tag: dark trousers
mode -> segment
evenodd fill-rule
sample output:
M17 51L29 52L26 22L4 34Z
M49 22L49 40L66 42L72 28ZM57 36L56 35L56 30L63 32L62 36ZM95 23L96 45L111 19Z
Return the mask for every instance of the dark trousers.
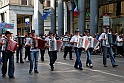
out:
M54 66L54 64L57 58L57 52L55 51L48 51L48 52L50 59L50 65L52 69Z
M26 46L28 47L25 47L25 60L27 57L28 55L28 59L30 62L30 46Z
M72 58L72 47L65 46L64 51L64 57L65 59L69 51L69 56L71 60Z
M123 46L117 46L117 54L123 55Z
M45 50L40 49L41 57L41 61L44 61L44 58Z
M22 56L22 50L23 48L22 47L18 47L16 51L16 53L17 63L19 60L19 54L20 56L20 62L24 61L23 60L22 58L23 54Z
M2 58L3 58L2 72L3 75L5 75L7 71L7 63L9 59L9 64L8 68L9 66L8 71L8 75L10 76L14 76L14 56L12 52L8 51L4 52L2 52L3 56Z

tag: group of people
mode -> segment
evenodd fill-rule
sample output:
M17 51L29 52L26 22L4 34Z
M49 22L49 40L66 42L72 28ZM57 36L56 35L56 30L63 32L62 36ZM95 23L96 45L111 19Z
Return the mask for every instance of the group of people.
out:
M85 30L85 36L80 36L79 29L76 29L75 32L75 34L71 37L67 31L62 39L59 38L54 36L52 31L49 31L48 36L41 35L38 37L39 36L35 34L35 30L32 30L31 33L29 32L27 37L26 38L22 36L21 37L20 31L16 32L19 33L12 39L18 43L16 51L16 63L24 63L22 53L23 45L25 49L25 55L24 59L26 59L28 56L28 60L30 61L29 73L32 73L34 69L34 73L39 73L38 68L38 60L39 54L38 39L42 39L46 41L45 47L48 51L48 54L50 58L50 62L49 64L52 72L53 70L54 72L54 63L56 62L57 58L57 54L58 50L50 50L51 44L48 42L53 41L59 40L63 41L64 51L63 57L65 61L66 59L66 57L69 51L70 60L73 60L72 55L72 49L74 48L75 53L76 57L76 62L75 60L74 68L81 70L83 70L83 68L81 60L82 50L85 48L79 47L76 45L79 44L79 38L84 38L88 40L88 38L92 38L94 37L90 36L90 32L89 30ZM1 47L0 52L2 52L2 57L0 57L0 61L2 61L2 76L4 77L6 76L7 68L7 64L9 58L9 63L8 74L9 78L14 78L14 52L11 51L10 48L11 43L10 42L12 41L11 36L12 33L8 31L6 31L5 35L3 38L1 34L0 37L0 45ZM102 33L99 37L98 40L102 43L103 51L103 63L104 67L107 67L107 53L109 53L112 65L112 67L116 67L119 65L117 65L115 60L114 55L112 48L112 35L110 32L110 31L109 27L106 27L106 32ZM92 68L93 68L93 64L91 58L91 52L92 52L94 48L88 47L89 48L85 50L87 55L86 64L87 67ZM41 61L45 61L44 60L45 49L41 49L40 47ZM90 40L89 42L91 42ZM34 62L34 66L33 64Z

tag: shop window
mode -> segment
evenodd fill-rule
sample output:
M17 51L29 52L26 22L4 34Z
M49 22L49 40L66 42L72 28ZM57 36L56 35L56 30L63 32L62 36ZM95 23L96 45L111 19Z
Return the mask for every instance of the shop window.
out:
M27 5L27 0L22 0L22 5Z

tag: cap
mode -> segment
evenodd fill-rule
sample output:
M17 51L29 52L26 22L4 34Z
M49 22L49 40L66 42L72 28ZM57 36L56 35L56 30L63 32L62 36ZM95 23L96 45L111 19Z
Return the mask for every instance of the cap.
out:
M35 33L35 30L32 30L31 33Z
M89 33L89 30L85 30L85 33Z
M79 32L79 29L76 29L75 32Z
M52 31L49 31L49 34L53 34Z
M104 28L108 29L111 27L107 26Z
M9 31L6 31L5 34L14 34Z
M66 31L65 34L68 34L70 32Z

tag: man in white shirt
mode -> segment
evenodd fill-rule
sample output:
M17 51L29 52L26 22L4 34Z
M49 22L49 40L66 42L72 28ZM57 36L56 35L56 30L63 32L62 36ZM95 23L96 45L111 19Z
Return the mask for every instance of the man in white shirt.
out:
M117 67L119 65L116 65L116 62L115 62L113 54L114 54L112 48L112 33L110 33L110 28L108 27L104 28L106 29L106 32L102 33L99 38L99 42L100 40L102 42L103 50L103 63L104 67L107 67L107 52L109 52L111 61L113 67Z
M91 53L93 49L94 48L89 47L86 51L87 55L86 66L92 68L93 67L91 59ZM82 38L86 38L86 39L90 41L88 42L92 42L88 39L92 39L94 37L90 36L90 34L89 30L85 30L85 34L87 35Z
M75 68L81 70L83 70L82 65L82 63L80 59L82 51L82 48L78 48L77 44L79 43L79 38L81 38L79 33L79 29L78 29L76 30L75 31L75 35L71 38L70 43L74 45L74 49L76 54L76 61L74 67ZM79 67L78 68L78 66L79 66Z

